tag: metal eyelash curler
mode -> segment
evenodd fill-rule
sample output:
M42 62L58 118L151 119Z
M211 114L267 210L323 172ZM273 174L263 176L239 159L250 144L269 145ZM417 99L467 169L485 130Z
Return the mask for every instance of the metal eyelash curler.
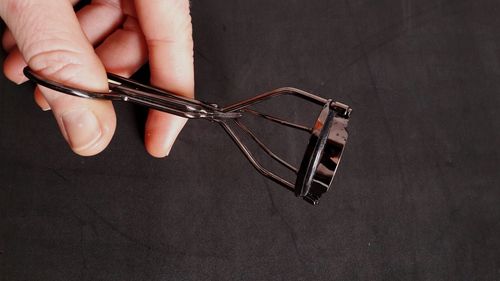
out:
M313 205L318 204L321 195L328 190L332 182L344 149L348 135L347 126L352 109L347 105L317 96L295 88L280 88L234 104L224 107L176 95L161 89L139 83L120 76L108 73L109 93L87 91L64 85L54 81L48 80L33 72L30 68L26 67L23 72L27 78L40 85L67 94L84 98L128 101L190 119L204 119L218 123L232 139L252 165L264 176L278 183ZM309 133L310 138L299 168L295 167L275 154L246 126L242 123L241 116L250 115ZM284 95L291 95L322 106L321 110L313 127L304 126L256 111L250 107L265 100ZM293 172L296 176L295 183L289 181L263 167L244 143L230 124L235 125L244 132L268 155L277 162Z

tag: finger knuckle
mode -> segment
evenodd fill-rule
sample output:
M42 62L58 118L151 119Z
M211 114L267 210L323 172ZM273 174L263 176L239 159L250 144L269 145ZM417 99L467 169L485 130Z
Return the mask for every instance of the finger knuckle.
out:
M82 69L82 62L81 55L78 53L73 51L61 49L55 49L51 50L45 50L35 53L28 61L28 65L36 72L43 76L61 83L71 83L79 74Z
M9 16L15 17L19 15L24 11L28 10L32 2L27 0L8 0L4 1L4 8L6 12L6 15Z
M0 11L3 18L12 30L13 34L21 34L26 27L28 25L32 23L31 16L32 18L34 13L26 12L33 10L33 2L26 0L8 0L6 1L0 1L1 4L3 4Z

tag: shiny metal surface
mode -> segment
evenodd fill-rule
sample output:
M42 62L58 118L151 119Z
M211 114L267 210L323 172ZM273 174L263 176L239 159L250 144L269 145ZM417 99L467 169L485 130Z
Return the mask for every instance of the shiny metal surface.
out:
M219 123L239 148L252 165L264 176L278 183L313 205L318 204L320 196L327 191L331 185L342 155L348 136L347 127L352 109L347 105L317 96L295 88L280 88L225 107L220 107L214 104L179 96L161 89L139 83L129 79L112 74L108 74L109 92L105 93L86 91L49 80L35 73L30 68L25 68L24 73L31 81L48 88L67 94L83 98L118 100L130 102L187 118L196 119L203 119ZM277 155L258 138L243 122L242 117L247 115L256 116L268 121L293 128L311 135L299 168L295 167ZM289 95L322 106L321 110L315 124L310 127L288 121L281 118L262 113L251 107L257 104L282 95ZM296 175L295 179L286 179L262 166L257 160L242 140L238 132L248 135L258 146L262 151L278 163L290 170Z
M236 118L242 115L237 112L232 112L226 113L211 104L180 96L161 89L142 84L120 76L108 73L108 79L109 91L105 93L88 91L76 88L53 81L48 80L35 73L27 67L24 70L25 76L34 82L45 87L67 94L84 98L115 100L119 100L134 103L187 118L201 118L215 121L216 120L227 118Z
M351 110L343 105L340 107L332 101L330 104L326 104L320 114L315 124L305 153L301 165L300 170L298 174L295 189L295 194L300 197L304 197L305 200L313 204L317 204L321 195L327 191L331 185L342 155L347 140L348 134L347 130L348 120Z

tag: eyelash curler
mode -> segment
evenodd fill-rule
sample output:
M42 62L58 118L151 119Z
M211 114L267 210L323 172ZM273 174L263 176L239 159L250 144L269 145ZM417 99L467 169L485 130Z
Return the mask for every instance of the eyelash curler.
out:
M331 185L342 155L348 135L347 127L352 109L345 104L317 96L298 89L288 87L280 88L228 106L224 107L176 95L158 88L142 84L120 76L108 73L109 92L98 92L86 91L46 79L26 67L23 72L25 76L35 83L59 92L83 98L126 101L191 119L205 119L219 124L231 138L248 160L261 174L286 188L313 205L318 204L321 195L327 191ZM308 144L299 168L295 167L275 154L240 120L248 114L272 122L306 132L310 135ZM262 113L252 108L259 103L277 97L285 95L293 96L318 105L322 107L314 125L309 127L290 122L277 117ZM262 166L242 140L240 135L231 126L235 125L261 148L261 150L277 162L293 172L296 176L294 183L276 174Z

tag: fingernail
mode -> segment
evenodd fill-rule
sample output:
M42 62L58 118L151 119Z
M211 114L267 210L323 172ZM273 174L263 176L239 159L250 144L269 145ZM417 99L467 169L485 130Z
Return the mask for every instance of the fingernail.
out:
M165 149L165 156L169 156L171 150L173 146L173 142L172 144L169 144Z
M47 105L48 106L40 107L42 110L43 111L50 111L51 109L51 107Z
M97 118L90 110L86 109L79 109L70 111L62 115L62 122L68 138L68 141L73 150L77 151L80 150L84 150L92 146L99 140L102 135L102 131Z
M29 80L24 74L22 70L22 68L21 67L21 72L18 72L15 78L14 79L14 83L18 85L20 85L28 81Z
M164 140L163 139L163 144L160 149L160 154L163 157L169 156L176 139L176 136L166 135Z
M28 79L24 76L20 77L22 76L17 77L15 80L12 81L17 85L20 85L28 81Z

